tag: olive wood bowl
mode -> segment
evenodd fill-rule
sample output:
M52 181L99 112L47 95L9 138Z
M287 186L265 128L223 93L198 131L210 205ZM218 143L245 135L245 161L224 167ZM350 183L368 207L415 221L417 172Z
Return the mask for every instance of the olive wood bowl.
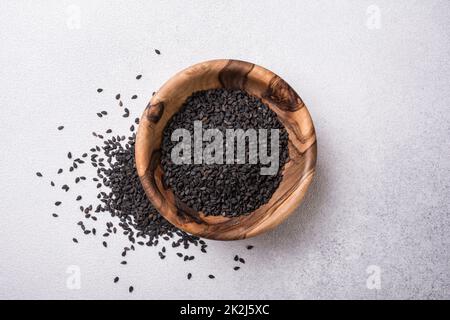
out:
M316 137L313 123L307 108L297 93L281 78L269 70L254 64L242 61L221 59L199 63L179 72L166 82L152 97L141 117L136 140L135 153L137 171L146 194L154 206L170 223L191 234L201 237L219 240L233 240L251 237L274 228L289 216L301 202L314 176L317 153ZM261 99L269 108L275 112L285 127L289 135L289 158L283 169L283 177L279 186L272 196L269 202L250 213L235 217L207 216L190 208L175 197L171 190L163 185L163 170L160 162L162 135L164 128L173 115L179 110L186 98L196 91L216 88L241 89Z

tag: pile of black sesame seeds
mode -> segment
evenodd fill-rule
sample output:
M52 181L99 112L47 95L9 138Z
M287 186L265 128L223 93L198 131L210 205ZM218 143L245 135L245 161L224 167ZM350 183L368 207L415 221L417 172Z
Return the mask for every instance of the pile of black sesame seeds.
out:
M139 123L139 118L135 118L129 129L129 135L112 135L112 129L108 129L104 133L92 132L93 136L99 139L101 143L90 148L77 157L70 152L67 153L67 157L71 162L67 170L73 174L81 166L90 165L95 171L91 177L81 175L75 177L74 184L92 181L98 190L97 197L99 203L77 206L85 219L76 222L85 236L100 236L103 247L108 248L108 239L113 236L124 235L128 240L129 244L122 249L120 262L121 266L127 264L126 256L140 247L159 247L158 253L159 259L165 259L170 249L185 262L194 260L195 256L186 252L191 246L197 247L202 254L207 253L207 245L205 241L195 236L190 235L172 225L160 215L147 198L138 177L135 165L134 150L136 136L135 131L136 127ZM123 108L124 104L120 94L115 94L116 99L125 119L132 113L129 109ZM99 223L98 217L105 214L111 217L103 226L87 227L93 223ZM233 270L241 269L236 264L246 262L241 258L235 260ZM70 184L62 184L61 189L65 192L70 192ZM76 194L73 199L78 203L84 199L82 195ZM109 113L104 111L96 113L98 117L106 117ZM58 187L54 181L50 179L49 183L52 188ZM57 207L62 206L62 201L57 200L53 204ZM60 168L55 171L59 175L64 174L64 169ZM113 276L113 283L119 282L119 276ZM127 289L130 293L134 291L134 286L130 285ZM37 177L44 178L42 172L36 172ZM55 212L51 214L55 219L61 216ZM78 238L72 237L73 243L79 244ZM192 279L193 275L190 271L187 275L188 280ZM61 125L56 128L60 131L64 130L65 126ZM215 279L215 275L209 274L208 279ZM101 88L97 88L98 94L105 91ZM137 75L136 80L142 79L142 75ZM138 95L133 95L130 99L137 99ZM247 246L248 251L254 246Z
M275 113L257 97L253 96L242 90L233 90L221 88L199 91L195 92L185 100L181 108L170 120L164 130L163 135L161 161L164 173L164 183L173 190L174 194L183 202L196 211L200 211L207 215L238 216L248 214L268 202L278 187L282 179L282 169L288 158L288 136L287 132ZM247 162L239 165L222 163L216 164L195 164L193 152L190 156L190 164L175 164L172 160L172 149L180 142L171 140L173 132L182 128L194 136L194 122L201 122L203 133L208 129L215 129L220 131L225 137L227 129L253 130L258 129L279 129L279 167L275 175L263 175L259 172L263 166L260 162L253 164L248 163L249 155L250 141L246 140L245 158ZM234 143L234 154L237 154L237 145ZM210 142L203 141L203 148ZM220 142L225 150L226 142ZM268 145L272 139L269 135Z

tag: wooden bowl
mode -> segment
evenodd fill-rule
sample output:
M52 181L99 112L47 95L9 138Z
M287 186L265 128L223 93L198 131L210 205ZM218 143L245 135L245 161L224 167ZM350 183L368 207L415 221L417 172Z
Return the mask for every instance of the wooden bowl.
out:
M251 63L235 60L211 60L194 65L178 73L165 83L153 97L143 113L137 134L135 151L137 171L146 194L156 209L170 222L177 227L193 235L216 240L232 240L248 238L274 228L289 216L301 202L312 180L315 170L317 151L316 137L312 120L306 106L294 90L282 79L271 71ZM162 182L163 172L160 162L162 135L164 128L173 115L179 110L186 98L196 91L223 87L233 89L241 89L259 98L276 113L289 134L289 158L283 169L283 178L278 188L274 193L269 202L247 215L236 217L206 216L201 212L197 212L178 200L170 189L164 187Z

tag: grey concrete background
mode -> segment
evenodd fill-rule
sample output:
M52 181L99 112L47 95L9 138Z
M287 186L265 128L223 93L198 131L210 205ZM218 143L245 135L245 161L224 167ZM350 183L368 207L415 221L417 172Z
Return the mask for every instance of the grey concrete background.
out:
M14 1L0 0L0 131L2 139L0 169L0 299L26 298L201 298L272 299L333 298L450 298L449 254L450 118L450 36L450 1L444 1L128 1ZM209 242L209 253L186 265L173 254L161 262L155 249L140 250L128 259L128 267L120 266L120 248L126 242L117 237L104 250L99 239L83 237L75 224L81 217L74 200L75 194L82 193L87 203L95 198L95 190L73 188L68 194L49 188L48 177L55 177L58 167L68 168L67 151L79 154L96 142L89 132L110 128L124 133L131 123L115 113L100 121L94 113L115 108L114 94L121 92L134 117L140 114L152 92L177 71L196 62L214 58L237 58L257 63L278 73L296 89L308 105L317 129L319 154L316 178L303 204L289 220L274 231L253 239L237 242ZM80 267L82 288L73 291L66 286L68 266ZM242 270L234 273L232 258L237 252L248 260ZM61 218L51 218L57 198L65 203L57 210ZM367 285L368 279L380 280L379 290ZM131 296L126 289L131 283L137 288ZM68 180L65 175L54 179L60 184ZM70 242L73 235L80 239L79 246ZM115 274L121 277L119 284L111 283ZM61 133L55 129L61 123L67 127ZM35 178L38 170L46 175L45 179ZM256 245L252 251L245 251L245 244ZM187 271L195 276L190 282L185 279ZM206 278L209 272L216 275L214 282ZM133 79L139 72L144 76L139 82ZM102 95L95 93L98 86L105 89ZM134 93L140 96L136 101L128 99ZM155 48L161 50L160 57L153 52Z

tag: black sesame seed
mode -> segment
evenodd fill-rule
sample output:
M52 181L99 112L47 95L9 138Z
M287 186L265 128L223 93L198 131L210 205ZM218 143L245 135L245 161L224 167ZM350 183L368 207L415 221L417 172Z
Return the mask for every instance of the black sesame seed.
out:
M43 177L42 173L40 172L36 172L36 175L39 177Z
M64 126L59 126L56 128L60 131L64 129Z
M155 53L159 55L161 54L160 50L156 49L155 48Z
M100 93L104 90L102 88L98 88L97 91L99 93Z
M211 274L208 276L210 279L214 279L215 277L215 276Z

